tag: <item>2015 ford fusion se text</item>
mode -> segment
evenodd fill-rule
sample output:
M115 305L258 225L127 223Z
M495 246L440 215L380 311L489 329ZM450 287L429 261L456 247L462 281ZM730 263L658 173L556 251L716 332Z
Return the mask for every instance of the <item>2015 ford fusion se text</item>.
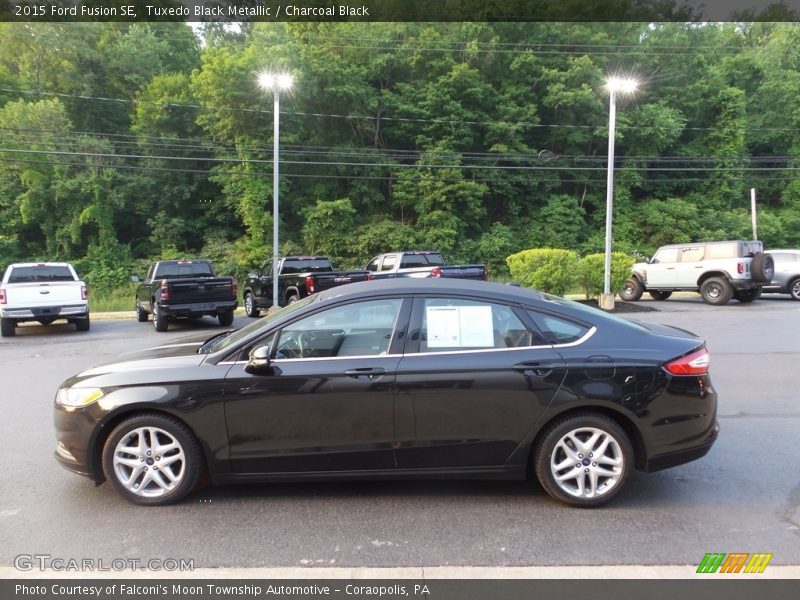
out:
M408 279L357 283L309 296L239 330L152 348L82 372L63 383L55 399L56 458L68 469L102 483L107 479L121 496L137 504L160 505L179 500L190 493L204 474L211 483L377 477L522 479L534 475L551 497L578 507L595 507L614 498L633 469L656 471L705 456L717 436L716 395L708 375L708 354L703 340L681 329L631 321L533 290L480 282Z

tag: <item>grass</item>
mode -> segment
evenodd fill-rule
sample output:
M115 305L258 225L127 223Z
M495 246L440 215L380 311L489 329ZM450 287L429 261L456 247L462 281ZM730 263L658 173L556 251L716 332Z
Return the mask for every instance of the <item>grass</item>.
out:
M125 286L109 290L94 290L90 289L90 312L105 312L128 311L134 310L135 296L135 287L131 286Z

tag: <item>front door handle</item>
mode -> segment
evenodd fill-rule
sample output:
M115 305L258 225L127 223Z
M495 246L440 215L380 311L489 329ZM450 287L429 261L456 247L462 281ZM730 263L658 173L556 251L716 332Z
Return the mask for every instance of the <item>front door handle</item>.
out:
M381 378L387 372L382 368L358 368L354 369L345 370L345 375L352 378L367 377L371 381Z

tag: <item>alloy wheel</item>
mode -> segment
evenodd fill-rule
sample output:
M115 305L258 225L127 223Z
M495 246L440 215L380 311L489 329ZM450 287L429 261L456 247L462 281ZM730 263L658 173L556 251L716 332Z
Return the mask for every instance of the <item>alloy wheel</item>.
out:
M625 467L623 453L618 441L606 431L592 427L582 427L568 432L556 443L550 459L551 474L555 482L562 491L573 497L591 499L605 495L615 488L623 475Z
M139 427L129 432L119 441L114 449L113 460L114 474L121 485L129 492L137 496L148 498L160 497L174 490L182 481L186 468L186 459L183 447L173 435L159 427Z

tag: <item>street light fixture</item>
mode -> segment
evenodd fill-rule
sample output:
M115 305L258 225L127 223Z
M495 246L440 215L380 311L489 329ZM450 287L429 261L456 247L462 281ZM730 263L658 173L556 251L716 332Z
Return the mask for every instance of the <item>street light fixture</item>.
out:
M265 73L258 75L258 83L261 88L273 93L274 103L273 163L273 263L272 267L273 293L272 311L277 310L279 306L278 295L279 288L277 275L279 255L279 114L280 92L291 89L293 82L292 75L285 73Z
M635 78L612 77L607 80L606 85L610 98L608 153L607 184L607 201L605 242L604 291L600 298L599 307L605 310L614 310L615 294L611 292L611 262L612 240L613 204L615 146L616 98L617 94L631 95L638 89L638 82Z

